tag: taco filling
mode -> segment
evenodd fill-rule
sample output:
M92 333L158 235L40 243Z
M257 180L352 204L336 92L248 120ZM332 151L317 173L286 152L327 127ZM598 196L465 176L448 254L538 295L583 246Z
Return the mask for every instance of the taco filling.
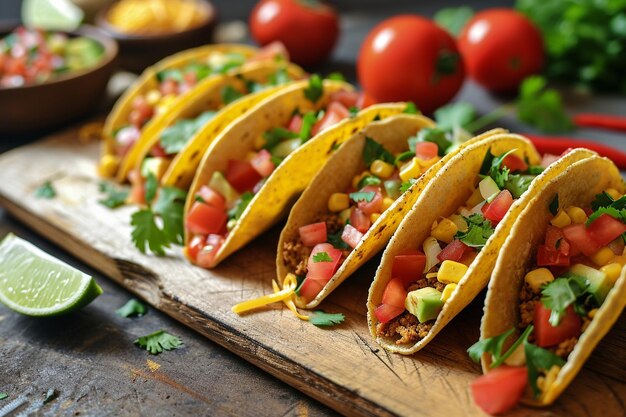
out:
M116 153L118 157L123 158L140 136L142 127L156 116L166 112L173 104L177 97L189 91L204 79L212 75L223 74L232 69L240 66L258 57L268 58L265 49L261 49L255 56L248 58L238 53L213 52L205 60L191 63L182 68L174 68L166 69L155 74L157 87L135 97L132 104L132 109L125 121L114 133Z
M367 136L362 157L366 169L353 177L351 187L332 194L328 200L328 212L320 216L317 221L299 228L299 235L296 239L283 244L283 261L291 273L296 275L302 283L296 293L307 302L313 300L330 280L346 259L381 216L412 184L418 178L445 155L446 149L428 140L430 136L425 134L430 129L426 128L408 139L406 149L396 154L391 153L380 144Z
M195 196L196 200L191 207L185 219L185 225L190 237L187 247L187 253L190 259L200 266L211 267L214 258L229 232L232 230L252 199L275 169L291 153L318 133L349 117L357 111L360 100L359 94L346 91L338 91L331 96L329 104L323 109L303 114L297 110L286 125L272 128L258 137L254 147L245 160L228 160L227 169L223 172L215 172L207 185L202 186Z
M538 400L550 388L582 335L594 319L596 313L617 281L626 262L626 254L624 250L626 234L626 199L616 189L608 189L596 197L589 207L573 206L558 208L558 195L549 208L553 214L542 244L537 247L531 265L527 270L519 297L519 325L501 335L479 341L468 350L469 355L477 362L485 352L493 356L492 370L475 381L472 385L473 396L477 404L486 411L492 413L503 412L516 405L529 385L533 396ZM502 348L504 341L517 331L522 334L504 354ZM493 402L490 398L497 397L503 401Z
M413 344L427 336L444 305L450 298L469 267L512 205L528 188L535 177L542 171L542 167L531 167L512 150L497 157L488 151L485 157L473 191L463 206L450 216L441 218L432 225L430 235L424 241L421 248L408 248L394 257L392 267L392 279L387 283L382 298L382 303L373 311L379 323L376 328L377 336L395 339L396 344Z
M158 141L151 149L148 156L141 162L140 169L129 172L129 179L132 185L131 202L138 204L145 204L145 183L148 175L152 174L160 181L175 156L182 151L190 139L208 122L213 118L220 109L245 95L254 93L289 82L291 78L285 69L281 68L273 74L263 83L242 78L242 90L229 85L224 86L221 91L221 102L215 107L204 111L193 118L179 120L162 131Z

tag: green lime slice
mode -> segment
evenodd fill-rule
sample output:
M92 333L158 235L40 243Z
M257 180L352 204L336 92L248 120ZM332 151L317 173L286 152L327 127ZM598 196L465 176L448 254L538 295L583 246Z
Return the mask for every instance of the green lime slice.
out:
M81 8L77 6L69 0L24 0L22 4L21 14L23 23L28 27L49 30L68 31L72 31L78 28L84 17L84 14Z
M46 253L28 242L10 233L0 242L0 301L14 311L31 316L54 316L64 314L85 306L103 292L92 277L68 265Z

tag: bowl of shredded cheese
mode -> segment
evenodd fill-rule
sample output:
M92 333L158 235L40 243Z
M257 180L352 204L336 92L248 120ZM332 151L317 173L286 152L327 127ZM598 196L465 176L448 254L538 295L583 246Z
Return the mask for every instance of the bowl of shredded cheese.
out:
M96 18L97 24L112 37L117 41L120 47L120 67L135 72L140 72L148 66L167 56L186 49L206 44L211 42L214 27L217 19L215 10L211 2L200 0L120 0L100 11Z

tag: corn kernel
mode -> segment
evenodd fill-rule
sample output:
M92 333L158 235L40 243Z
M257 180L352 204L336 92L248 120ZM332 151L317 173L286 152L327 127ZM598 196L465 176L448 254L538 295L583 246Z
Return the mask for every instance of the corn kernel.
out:
M456 224L447 218L443 218L438 224L431 232L431 236L435 237L437 240L442 241L446 243L450 243L453 239L458 230Z
M430 158L432 159L424 160L418 159L419 164L422 169L422 172L424 172L433 165L437 162L438 162L440 158L436 156L437 157Z
M607 247L604 247L590 257L595 264L599 266L603 266L608 264L612 262L615 257L615 255L611 249Z
M424 276L428 279L435 278L437 277L437 272L432 272L434 273L428 273Z
M370 169L371 173L383 179L387 179L392 176L395 169L394 166L384 161L380 160L376 160L371 164Z
M457 285L456 283L450 283L445 286L443 291L442 293L441 300L445 302L450 298L455 289L456 289Z
M605 191L613 200L617 200L622 197L622 194L620 192L613 188L610 188Z
M115 174L119 165L120 161L119 157L113 155L107 154L102 157L99 164L98 168L98 172L100 176L108 178L113 177Z
M350 208L346 208L348 209L342 210L339 214L339 218L344 225L346 224L350 217L351 213L351 209Z
M266 141L264 137L261 135L260 135L256 137L254 143L254 147L256 150L260 150L262 148L266 145Z
M591 310L587 313L587 316L591 319L593 319L597 313L598 312L598 308L595 308Z
M626 266L626 257L625 255L621 255L619 256L615 256L612 261L613 263L617 263L623 267L625 264Z
M617 279L620 275L622 270L622 266L618 263L612 262L614 263L607 264L600 268L600 271L604 272L611 283L615 283Z
M572 222L570 218L567 213L563 210L559 209L556 216L550 221L551 224L556 227L561 228L565 227L571 224Z
M385 211L395 202L395 200L389 197L384 197L383 199L382 210Z
M172 94L162 97L162 98L155 108L155 113L157 114L161 114L165 113L173 106L176 101L176 97Z
M156 89L152 89L146 94L145 98L148 104L152 106L154 106L158 104L162 97L162 95L160 91Z
M462 278L465 273L468 269L467 266L457 262L449 260L442 261L442 263L438 272L437 280L445 284L454 283L458 283Z
M364 171L360 174L355 176L352 181L352 187L356 189L358 188L358 185L361 180L365 177L370 175L371 174L367 171Z
M570 218L572 223L575 224L584 224L587 220L587 216L584 210L578 207L574 206L570 206L565 210L567 214Z
M400 177L403 181L407 181L413 178L418 178L422 172L420 163L417 158L412 158L412 160L408 163L403 166L400 171Z
M370 219L371 223L374 223L380 218L381 214L379 213L374 213L370 214Z
M333 193L330 197L328 203L328 207L329 211L334 212L341 212L349 207L349 198L348 194L342 193Z
M550 270L546 268L539 268L530 271L525 275L524 279L526 283L530 286L534 293L538 293L540 290L542 285L554 280L554 276Z
M473 207L477 205L483 201L484 200L480 192L480 188L476 188L468 199L465 204L468 207Z

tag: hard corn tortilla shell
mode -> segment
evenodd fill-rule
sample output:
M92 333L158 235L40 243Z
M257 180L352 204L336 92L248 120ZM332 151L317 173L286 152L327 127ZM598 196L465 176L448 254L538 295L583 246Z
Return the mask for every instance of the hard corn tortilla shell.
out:
M367 126L348 141L333 155L307 188L293 208L280 237L277 254L277 272L280 282L289 271L283 261L283 247L286 242L296 240L299 235L299 227L312 223L328 211L327 201L334 192L343 192L351 183L353 177L366 170L362 155L365 144L365 137L371 137L393 153L398 153L407 149L407 139L423 128L435 126L432 121L422 116L398 115L379 122L375 122ZM436 163L408 190L387 210L379 218L368 231L357 246L342 263L340 267L316 298L308 302L300 298L295 301L299 307L310 309L317 306L337 287L373 256L384 248L403 218L413 205L424 188L448 159L452 158L453 152ZM496 129L463 144L457 151L463 147L496 133L503 133L503 129Z
M543 242L550 217L549 206L557 192L560 207L574 206L584 207L589 205L595 195L608 188L614 188L624 193L624 186L618 170L609 159L593 156L573 164L550 182L542 192L531 201L520 215L503 246L488 287L481 327L481 339L492 337L503 333L519 323L519 294L524 282L524 277L537 246ZM551 404L569 384L579 371L593 350L615 322L626 305L626 269L623 269L621 275L589 326L580 338L554 383L540 400L535 400L529 395L522 400L526 403L538 406ZM487 372L492 361L488 354L482 357L483 372ZM509 338L507 348L520 335Z
M142 134L138 142L131 150L123 162L118 174L118 181L124 181L131 170L140 168L143 161L149 154L150 150L159 142L162 132L180 120L195 118L204 111L218 109L223 105L222 94L223 89L229 86L240 92L246 91L246 81L267 82L268 78L283 66L273 61L248 64L233 72L220 77L211 77L194 88L183 102L169 111L162 117L158 127ZM198 164L202 155L216 135L233 120L265 98L280 90L280 86L253 94L249 94L225 107L220 111L207 123L209 127L201 130L191 138L185 148L192 147L198 152L193 161L176 159L171 162L170 167L180 166L186 174L186 184L178 188L186 189L190 184ZM285 68L291 79L302 79L305 74L301 68L290 63ZM203 132L203 136L198 136L199 132Z
M133 100L138 96L145 94L151 90L158 88L157 73L167 69L182 68L191 63L205 59L215 52L228 53L237 53L249 57L254 55L259 49L250 46L233 44L220 44L200 47L181 52L164 59L143 71L139 78L133 83L117 101L106 120L103 130L103 155L116 155L114 132L127 124L128 117L132 109ZM143 127L146 129L151 127L156 118L154 118ZM177 98L177 102L184 99L185 93Z
M474 188L475 180L488 149L496 156L515 148L518 156L528 159L530 165L538 165L540 156L530 142L521 136L510 134L500 134L486 139L463 149L450 160L422 193L412 210L408 213L385 251L368 295L368 320L371 332L381 346L388 350L403 354L411 354L417 352L432 340L445 325L470 303L487 284L501 246L518 216L528 202L554 177L572 163L591 154L586 151L573 151L553 164L534 180L528 190L514 203L474 261L443 308L426 337L413 344L396 345L393 338L376 337L376 327L378 323L373 311L381 302L384 289L391 278L391 270L394 256L403 250L411 248L421 249L423 241L429 236L433 222L442 217L448 217L464 204Z
M402 112L406 106L402 103L372 106L320 133L287 157L267 179L263 187L253 198L234 228L229 234L216 257L215 265L262 233L282 218L287 212L293 202L333 152L336 145L342 143L357 131L376 118L384 118ZM228 159L244 159L247 153L254 148L254 142L259 135L273 127L286 125L294 111L299 108L303 113L314 108L304 96L303 91L308 85L308 80L289 87L259 104L249 112L232 123L208 149L197 172L186 202L187 211L193 202L193 197L199 188L208 182L214 172L226 170ZM332 93L339 90L352 89L347 83L333 81L324 81L324 94L314 109L324 108Z

